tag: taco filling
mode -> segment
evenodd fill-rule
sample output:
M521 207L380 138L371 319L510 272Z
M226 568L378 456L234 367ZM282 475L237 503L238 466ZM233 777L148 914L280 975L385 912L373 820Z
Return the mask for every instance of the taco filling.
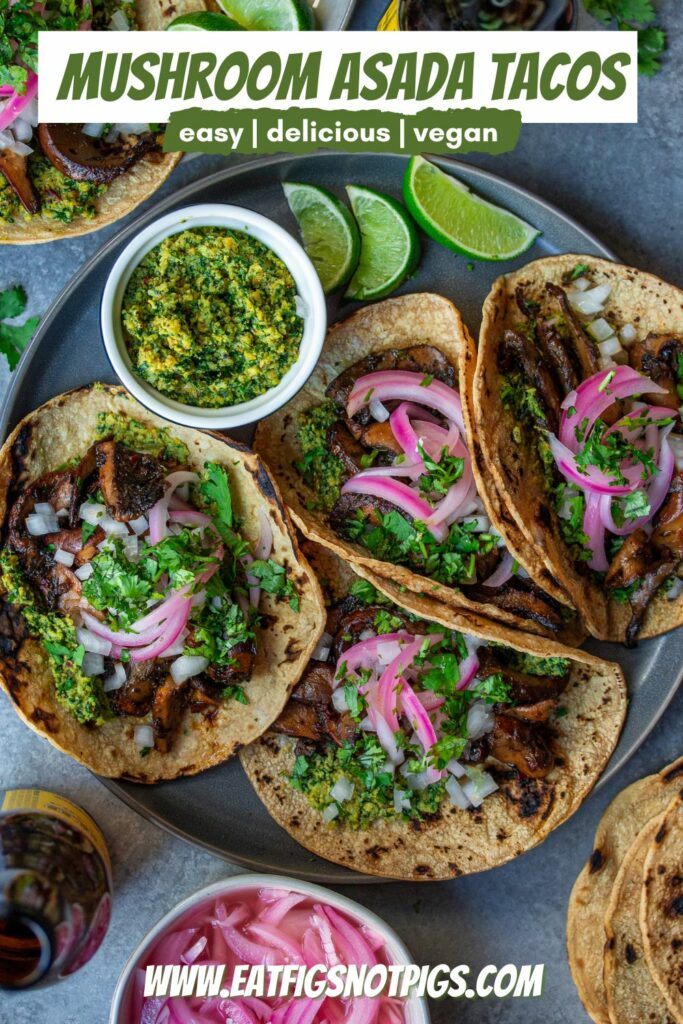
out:
M497 362L503 377L501 401L518 419L515 442L533 446L542 472L547 501L578 573L592 574L615 600L630 605L631 617L626 632L626 643L635 642L649 604L660 591L675 599L683 589L680 572L683 555L683 433L680 410L683 393L683 337L650 333L640 342L634 325L603 314L611 289L609 282L596 286L580 264L565 280L565 287L548 282L542 300L530 300L519 286L516 295L520 324L504 332Z
M394 605L364 579L353 583L348 597L329 608L326 629L308 667L273 730L298 740L289 784L303 793L325 821L365 830L381 819L421 820L437 813L443 801L463 809L479 807L498 787L495 776L500 769L530 780L542 779L555 767L553 719L562 714L561 697L569 679L570 663L563 657L536 657L426 621Z
M406 567L432 581L463 590L473 601L491 604L553 633L566 624L567 611L537 587L515 560L489 518L477 490L454 367L440 350L427 344L373 353L347 367L326 388L326 401L299 414L297 438L301 456L296 465L306 484L317 493L317 507L327 514L330 526L338 536L364 547L375 559Z
M81 125L38 124L37 36L39 31L104 30L124 31L137 28L135 4L127 0L91 0L75 5L64 0L48 0L45 4L30 0L15 0L5 12L0 33L0 52L3 56L0 69L0 225L29 220L40 214L51 221L70 225L76 218L93 219L97 212L96 203L112 182L128 171L142 158L161 159L161 136L147 124Z
M223 465L207 461L202 473L189 469L189 449L164 428L152 428L113 413L99 414L96 436L79 459L16 488L9 503L5 542L0 555L0 585L5 597L1 625L5 654L27 635L42 643L54 681L56 699L81 724L97 726L116 717L132 719L135 743L143 755L152 748L166 754L173 745L186 709L211 718L226 701L247 702L261 623L259 608L263 589L297 606L298 596L284 568L270 557L274 538L266 515L261 516L261 535L253 549L240 533L240 523L234 515L229 476Z

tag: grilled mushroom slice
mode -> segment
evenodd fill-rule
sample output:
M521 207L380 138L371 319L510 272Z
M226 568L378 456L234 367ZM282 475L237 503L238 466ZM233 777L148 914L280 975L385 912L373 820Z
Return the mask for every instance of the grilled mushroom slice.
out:
M58 170L67 177L77 181L86 181L99 184L109 184L127 171L145 155L158 148L156 136L148 131L129 144L124 139L111 143L85 135L80 124L61 124L43 123L38 126L38 137L43 153Z
M31 214L37 213L41 207L38 196L29 177L27 156L22 156L8 149L1 149L0 154L0 175L4 176L8 183L27 212Z

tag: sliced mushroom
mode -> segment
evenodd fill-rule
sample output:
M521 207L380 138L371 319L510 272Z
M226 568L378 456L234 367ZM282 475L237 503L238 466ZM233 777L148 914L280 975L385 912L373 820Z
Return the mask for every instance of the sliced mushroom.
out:
M40 208L40 202L29 176L27 156L21 156L8 149L1 149L0 154L0 174L3 175L26 211L31 214L37 213Z
M38 126L38 137L43 153L58 170L67 177L77 181L84 181L107 185L126 172L145 155L158 148L156 136L148 132L136 138L131 144L121 139L111 143L85 135L80 124L61 124L43 123Z
M654 393L644 394L644 399L656 405L663 405L677 410L681 403L677 390L678 364L679 357L683 355L683 339L671 335L650 333L643 342L634 344L629 351L629 361L634 368L647 376L657 384L666 388L667 394Z
M575 348L575 354L580 366L582 379L587 379L599 370L599 358L597 346L586 332L574 312L563 288L552 283L547 283L547 290L558 302L561 313L569 331Z

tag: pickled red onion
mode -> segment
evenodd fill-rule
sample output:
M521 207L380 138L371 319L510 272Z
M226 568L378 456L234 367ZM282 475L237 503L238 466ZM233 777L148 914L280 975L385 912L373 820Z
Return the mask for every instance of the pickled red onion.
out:
M32 70L28 70L27 74L26 87L25 92L20 94L13 90L11 95L0 112L0 131L9 127L31 101L37 93L38 81L37 77Z
M575 429L579 427L584 439L604 411L617 400L643 393L666 393L666 389L654 383L647 377L627 365L618 365L612 369L600 371L581 383L577 389L566 396L561 405L563 412L559 438L562 443L573 452L577 451L580 442L575 433Z
M352 493L366 495L387 501L401 509L412 518L416 520L426 521L432 514L432 507L422 499L409 487L399 481L385 478L375 474L370 473L366 475L358 475L349 479L341 488L341 493ZM446 539L447 531L441 524L436 524L428 528L438 541L442 542Z
M438 380L434 380L424 385L425 376L411 371L387 370L364 375L355 382L347 403L347 414L352 417L373 398L383 401L398 400L413 402L435 410L456 424L464 435L465 430L460 397L454 389Z

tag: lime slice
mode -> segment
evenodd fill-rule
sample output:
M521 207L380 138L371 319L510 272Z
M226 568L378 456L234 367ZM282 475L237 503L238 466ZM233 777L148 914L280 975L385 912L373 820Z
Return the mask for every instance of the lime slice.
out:
M452 250L470 258L489 261L499 261L513 258L527 251L541 232L512 213L484 200L471 192L467 186L420 156L411 157L405 176L403 188L406 205L418 223L431 238Z
M186 31L244 31L243 27L225 15L213 12L204 11L190 13L178 17L168 24L166 30L171 31L181 30Z
M361 247L359 264L345 293L346 298L358 300L378 299L392 293L417 267L420 256L420 246L416 229L404 208L392 197L368 188L348 185L346 189L361 232Z
M329 293L347 283L358 263L360 251L360 236L355 220L345 205L335 196L323 188L301 183L283 183L283 188L290 208L298 224L305 249L315 266L325 293Z
M313 12L306 0L218 0L219 7L231 18L246 29L266 31L292 31L311 30L315 28Z

